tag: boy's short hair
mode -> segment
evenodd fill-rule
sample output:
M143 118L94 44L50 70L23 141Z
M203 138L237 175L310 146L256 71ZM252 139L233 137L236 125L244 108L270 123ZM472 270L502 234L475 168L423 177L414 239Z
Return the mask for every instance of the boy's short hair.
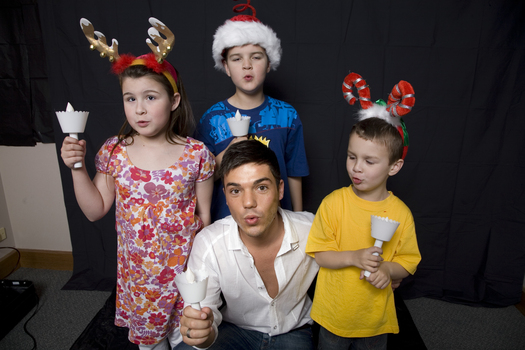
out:
M256 140L244 140L231 145L224 154L218 173L218 174L224 183L224 177L231 171L245 164L254 163L260 165L268 165L272 174L274 177L278 186L281 179L279 164L275 153L269 148L267 146Z
M392 164L403 157L403 140L398 130L391 124L380 118L372 117L360 121L353 126L349 136L354 134L366 140L377 142L386 146L389 154L389 164Z

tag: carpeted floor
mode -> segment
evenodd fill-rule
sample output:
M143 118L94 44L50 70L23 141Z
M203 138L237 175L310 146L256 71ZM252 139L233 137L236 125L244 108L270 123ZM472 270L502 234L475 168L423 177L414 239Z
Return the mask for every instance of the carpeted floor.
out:
M460 305L424 298L403 301L398 306L398 311L401 330L400 335L389 338L389 349L403 349L456 350L512 350L525 349L525 317L513 306L505 308L479 308ZM64 291L60 289L70 277L71 272L21 268L7 278L14 280L31 280L34 284L40 299L37 314L28 322L27 329L35 338L39 350L68 350L75 344L76 349L81 349L82 335L89 331L90 322L98 315L107 321L108 309L110 292L86 291ZM33 350L33 340L24 332L24 323L34 313L32 309L15 328L0 341L0 350ZM122 334L98 334L97 339L112 337L122 338ZM417 329L415 334L410 328L412 320ZM418 339L417 330L425 344ZM100 324L94 321L91 326Z
M7 278L11 280L28 280L33 282L40 300L37 313L28 323L27 330L35 337L38 350L64 350L69 349L87 325L104 304L110 293L95 291L65 291L61 289L71 276L71 271L59 271L38 269L20 268ZM33 341L30 336L25 333L23 325L34 312L33 308L0 342L0 350L33 350Z
M514 306L499 308L474 307L425 298L420 298L405 301L420 334L429 350L516 350L525 349L525 316Z

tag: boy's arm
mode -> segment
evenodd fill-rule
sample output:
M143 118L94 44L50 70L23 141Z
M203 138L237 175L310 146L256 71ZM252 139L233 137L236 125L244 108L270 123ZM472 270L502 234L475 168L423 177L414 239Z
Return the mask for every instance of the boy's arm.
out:
M224 150L215 156L215 163L216 161L214 176L214 181L218 180L219 179L218 175L218 171L221 163L222 163L222 159L225 153L232 144L236 143L241 141L248 140L248 136L243 136L239 137L234 137L232 140Z
M380 256L382 253L382 249L374 246L373 247L352 251L329 251L315 252L315 259L318 265L321 267L333 269L338 269L353 266L372 272L377 272L383 258ZM372 254L376 252L379 254L378 256Z
M414 222L411 213L406 221L406 226L403 230L403 236L392 260L392 261L382 263L380 268L376 275L372 274L367 280L377 288L384 289L391 281L393 290L399 286L402 279L414 273L418 264L421 260L421 256L418 248Z
M300 177L288 177L288 183L289 185L292 204L293 211L303 211L302 188L302 178Z
M372 273L367 279L367 281L377 288L382 289L386 288L392 280L397 280L402 279L408 276L409 272L397 262L391 262L387 261L381 263L381 265L376 273ZM364 279L364 271L362 271L360 279Z

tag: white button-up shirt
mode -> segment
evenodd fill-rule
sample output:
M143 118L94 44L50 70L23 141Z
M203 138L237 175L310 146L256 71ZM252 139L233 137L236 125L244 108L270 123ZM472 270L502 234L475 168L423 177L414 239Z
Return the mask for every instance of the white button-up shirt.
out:
M209 276L206 299L200 303L202 307L210 307L214 313L214 328L216 329L223 319L242 328L262 332L273 336L285 333L311 322L310 313L312 302L306 293L319 269L314 259L305 254L306 243L314 215L307 212L292 212L278 208L284 223L285 231L281 247L275 259L274 267L280 290L274 299L270 297L254 263L253 258L239 236L238 227L231 215L218 221L197 233L187 266L194 271L205 269ZM219 311L218 309L222 303L220 295L222 290L227 305Z

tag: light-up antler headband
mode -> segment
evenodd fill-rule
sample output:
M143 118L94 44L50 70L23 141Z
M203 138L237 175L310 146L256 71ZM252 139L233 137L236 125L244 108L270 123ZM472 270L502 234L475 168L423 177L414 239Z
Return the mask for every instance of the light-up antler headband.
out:
M80 23L81 28L90 43L90 50L99 50L101 58L107 57L112 64L112 71L116 74L120 74L128 67L134 65L143 65L159 74L163 74L168 80L172 86L175 92L178 92L176 81L177 81L177 74L174 67L170 63L164 60L172 49L175 38L174 34L160 20L150 16L149 21L152 26L148 30L148 35L159 45L154 45L149 37L145 40L153 53L146 54L138 57L126 54L118 55L118 41L112 38L112 45L108 47L104 33L95 31L91 22L85 18L81 18ZM166 37L165 39L160 35L161 33Z

